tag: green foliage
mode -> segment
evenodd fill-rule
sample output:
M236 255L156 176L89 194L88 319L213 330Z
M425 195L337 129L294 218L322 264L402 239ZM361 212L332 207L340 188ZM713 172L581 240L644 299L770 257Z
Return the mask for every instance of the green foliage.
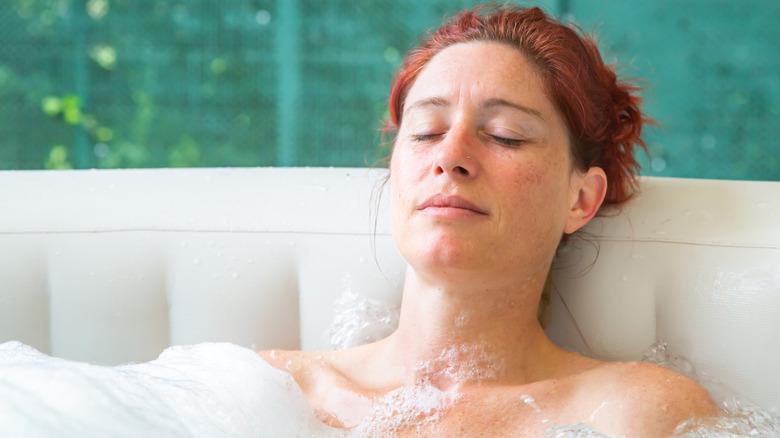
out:
M100 167L267 166L283 163L295 165L359 166L375 164L388 150L382 147L381 126L388 116L386 103L390 82L405 53L424 33L458 10L479 3L471 0L384 0L362 1L322 0L141 1L129 0L8 0L0 6L0 169L20 169ZM780 103L780 84L777 80L780 4L775 0L732 2L704 0L607 2L582 0L547 0L520 2L541 7L597 34L607 62L616 63L624 76L643 78L647 110L662 126L645 132L653 157L640 157L644 174L717 178L780 179Z
M62 145L54 145L50 150L45 165L45 169L70 169L73 167L68 158L68 151L66 147Z

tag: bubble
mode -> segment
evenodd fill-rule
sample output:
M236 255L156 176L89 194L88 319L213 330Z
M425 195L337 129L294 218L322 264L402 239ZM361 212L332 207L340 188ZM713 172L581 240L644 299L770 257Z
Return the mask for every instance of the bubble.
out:
M439 420L447 409L460 398L460 394L456 392L445 392L428 383L418 385L401 387L391 391L375 401L370 412L351 432L350 436L359 437L378 437L395 436L396 432L402 429L412 427L418 432L414 436L420 436L422 427L434 423Z
M666 160L660 157L656 157L651 160L651 167L653 171L658 172L662 172L666 167Z
M264 26L269 24L271 20L271 15L269 11L262 9L255 14L255 20L259 25Z
M387 337L398 326L399 308L379 301L369 299L353 291L350 286L350 278L347 274L343 280L345 284L344 290L333 304L333 311L334 317L328 331L330 345L336 349L344 349L373 342Z
M716 141L715 137L709 134L704 134L701 138L701 145L703 149L713 149L716 145Z

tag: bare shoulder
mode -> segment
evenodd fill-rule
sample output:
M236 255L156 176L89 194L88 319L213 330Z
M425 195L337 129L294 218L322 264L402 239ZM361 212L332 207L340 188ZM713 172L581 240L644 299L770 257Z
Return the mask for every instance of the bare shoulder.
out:
M297 350L260 350L256 352L265 362L274 367L289 373L295 376L296 372L300 370L307 361L307 356L306 352Z
M593 426L608 433L634 437L668 437L678 424L686 419L717 416L722 413L707 391L695 381L681 374L654 364L642 362L619 362L605 365L593 372L586 385L592 387L593 392L599 394L600 404L612 405L611 414L593 418Z

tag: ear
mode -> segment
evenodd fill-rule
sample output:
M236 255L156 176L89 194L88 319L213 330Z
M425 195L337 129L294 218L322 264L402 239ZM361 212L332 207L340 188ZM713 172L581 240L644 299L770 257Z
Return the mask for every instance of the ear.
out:
M605 172L599 167L590 167L586 173L582 173L575 171L571 179L570 190L570 206L567 221L563 233L570 234L576 231L585 225L595 216L603 202L606 195L607 187L607 180Z

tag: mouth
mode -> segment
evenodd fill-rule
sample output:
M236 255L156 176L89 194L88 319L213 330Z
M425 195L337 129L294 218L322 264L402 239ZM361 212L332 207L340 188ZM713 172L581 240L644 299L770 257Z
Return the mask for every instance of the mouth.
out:
M427 213L439 215L450 216L479 215L488 215L487 210L481 208L472 202L466 199L456 195L451 195L437 194L429 198L418 207L418 211L422 211Z

